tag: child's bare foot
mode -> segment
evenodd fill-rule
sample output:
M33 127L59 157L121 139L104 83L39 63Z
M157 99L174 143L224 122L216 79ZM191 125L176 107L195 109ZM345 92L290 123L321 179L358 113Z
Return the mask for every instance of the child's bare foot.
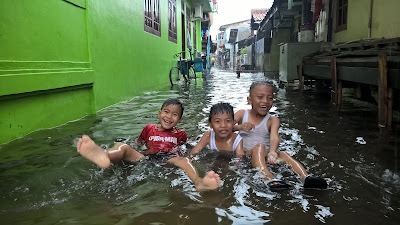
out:
M84 157L93 162L99 166L103 168L108 168L110 165L110 160L106 152L100 146L96 145L94 141L88 136L83 134L82 138L79 139L77 143L77 152L78 152Z
M213 171L209 171L204 177L205 178L200 179L200 181L195 184L197 192L198 191L204 191L217 189L221 183L219 175L217 174Z

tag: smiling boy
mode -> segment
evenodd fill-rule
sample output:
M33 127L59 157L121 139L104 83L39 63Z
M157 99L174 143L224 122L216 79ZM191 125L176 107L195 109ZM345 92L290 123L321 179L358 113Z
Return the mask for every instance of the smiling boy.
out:
M280 180L274 179L274 177L267 168L265 158L268 157L267 162L271 164L276 164L279 162L283 162L289 164L292 168L300 177L304 184L304 188L310 188L327 189L327 182L322 178L308 175L308 174L304 167L297 161L284 151L278 151L279 141L278 131L280 126L280 120L276 117L269 114L269 111L272 107L274 98L272 87L265 82L254 82L250 88L249 95L247 98L248 102L251 106L250 110L242 109L235 113L235 125L234 129L239 132L243 139L243 145L247 155L252 157L252 166L261 170L271 190L279 190L288 188L287 184Z
M236 157L240 157L244 155L243 144L241 136L233 132L234 120L234 115L233 108L230 104L226 103L219 103L212 106L210 110L209 117L209 125L212 130L205 132L199 141L190 153L191 155L195 154L199 152L208 145L210 149L230 153L234 153Z

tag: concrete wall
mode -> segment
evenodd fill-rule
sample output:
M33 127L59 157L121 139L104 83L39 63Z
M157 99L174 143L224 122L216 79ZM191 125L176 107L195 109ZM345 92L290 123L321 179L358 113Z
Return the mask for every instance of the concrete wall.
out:
M264 45L265 39L263 38L257 41L256 40L255 47L255 70L263 71L264 55Z
M277 30L274 30L274 34L272 38L271 49L270 53L266 53L264 56L264 70L265 74L272 78L278 78L279 74L279 64L280 48L279 44L289 42L291 33L290 34L290 29L281 29Z
M82 0L54 0L50 1L34 0L1 0L0 6L0 143L6 142L38 129L53 127L95 112L100 109L149 91L169 88L168 72L170 68L177 64L173 54L181 51L181 2L177 0L178 43L168 42L168 0L160 0L161 22L161 37L145 32L143 20L143 1L107 0L86 1ZM201 39L200 21L196 22L197 47L201 52Z

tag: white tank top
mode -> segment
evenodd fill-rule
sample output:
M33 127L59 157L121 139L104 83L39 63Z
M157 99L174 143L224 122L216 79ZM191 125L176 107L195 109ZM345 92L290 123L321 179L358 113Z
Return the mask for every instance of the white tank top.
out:
M215 133L212 129L211 132L209 148L212 150L216 150L220 151L217 148L217 147L215 143ZM242 139L243 138L239 135L238 134L234 142L232 149L232 150L234 153L236 149Z
M264 144L269 150L270 144L270 133L267 127L267 122L271 115L268 112L267 114L261 122L251 130L249 131L239 131L240 136L242 136L244 150L249 150L253 148L256 144L260 143ZM243 117L242 124L246 122L248 122L248 109L247 111L246 109Z

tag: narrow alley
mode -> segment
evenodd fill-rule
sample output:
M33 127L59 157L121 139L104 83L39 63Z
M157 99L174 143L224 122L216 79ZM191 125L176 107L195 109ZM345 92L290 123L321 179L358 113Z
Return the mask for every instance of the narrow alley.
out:
M131 100L114 105L100 111L96 114L55 128L33 132L25 137L0 146L0 150L13 149L17 151L4 151L0 158L2 163L0 171L2 183L8 185L1 185L0 218L5 224L42 224L67 223L92 224L261 224L271 222L278 224L345 224L349 223L368 224L397 224L400 218L399 213L400 179L398 175L399 153L398 127L391 130L380 129L376 123L375 112L349 104L340 112L332 109L328 98L315 96L311 89L300 95L298 91L288 88L279 88L277 81L266 79L262 73L243 73L239 79L235 73L213 68L207 79L194 81L188 85L177 86L170 90L150 92ZM303 190L300 178L285 166L271 166L272 171L291 185L289 190L276 193L257 182L257 174L249 162L237 165L234 159L220 156L214 152L206 151L192 160L201 175L211 169L219 172L223 183L217 191L202 193L196 192L192 184L182 171L165 167L146 161L135 164L114 165L111 169L102 169L77 154L75 144L80 135L86 133L104 148L110 147L118 137L133 143L146 123L157 123L157 112L162 102L169 97L176 97L182 100L185 108L184 119L178 127L186 130L192 142L186 146L188 152L202 133L208 129L208 113L211 105L222 101L231 103L235 110L249 107L246 100L250 83L260 80L268 80L274 88L275 100L271 113L281 119L280 138L280 147L305 165L309 172L324 177L328 182L328 190Z

